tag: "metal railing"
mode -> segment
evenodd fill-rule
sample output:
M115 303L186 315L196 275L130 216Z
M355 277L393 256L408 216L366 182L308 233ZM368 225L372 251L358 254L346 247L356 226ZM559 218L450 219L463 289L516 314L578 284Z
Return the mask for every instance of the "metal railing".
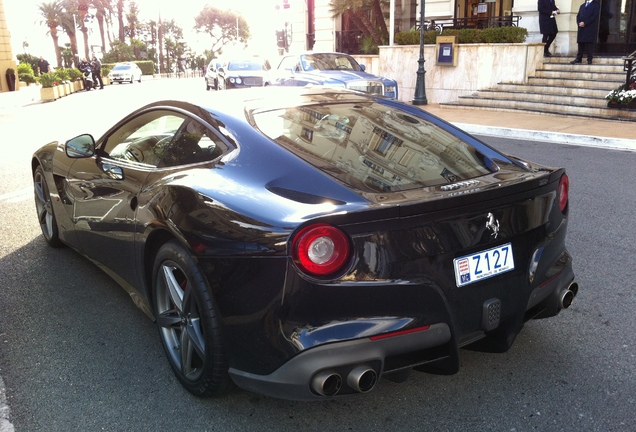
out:
M441 19L435 20L425 20L425 30L436 30L439 34L445 29L453 29L476 28L480 29L487 28L513 26L518 26L521 16L508 15L504 16L474 17ZM419 20L416 24L415 29L419 31Z
M425 30L435 30L441 34L444 29L485 28L513 26L518 26L521 16L506 15L508 16L475 17L463 18L453 18L434 20L425 20ZM358 31L335 31L336 51L351 54L363 54L361 50L362 32ZM420 26L419 21L416 21L415 30L419 31Z
M636 82L636 68L634 68L634 63L636 60L636 50L629 55L623 58L624 62L624 71L626 71L626 76L625 89L628 89L632 82Z

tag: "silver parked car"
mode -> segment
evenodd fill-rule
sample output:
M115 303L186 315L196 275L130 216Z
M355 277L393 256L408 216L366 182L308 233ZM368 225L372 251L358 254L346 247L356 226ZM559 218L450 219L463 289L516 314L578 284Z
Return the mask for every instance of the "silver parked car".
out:
M221 68L223 64L222 60L218 59L213 59L208 65L205 74L204 78L206 83L206 90L214 89L218 91L218 72L220 68Z
M125 62L121 63L117 63L113 68L108 75L108 77L112 82L116 82L120 83L125 82L134 83L134 81L141 82L142 72L140 68L134 63L130 62Z

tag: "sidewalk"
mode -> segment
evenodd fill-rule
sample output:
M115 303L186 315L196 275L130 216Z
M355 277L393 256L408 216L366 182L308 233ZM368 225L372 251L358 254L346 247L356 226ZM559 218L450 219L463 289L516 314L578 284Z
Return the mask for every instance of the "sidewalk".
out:
M451 123L472 134L529 140L536 140L585 146L591 146L620 149L636 150L636 122L603 120L594 118L547 115L518 112L445 107L436 103L419 107Z
M437 104L430 104L419 107L451 123L472 134L526 140L536 140L577 145L631 150L636 151L636 122L603 120L583 117L572 117L504 111L485 110L466 108L447 107ZM41 103L39 90L40 86L28 86L18 91L0 93L0 116L12 109L32 104Z
M41 103L40 90L41 86L31 85L23 88L17 91L9 92L0 92L0 115L4 113L5 111L35 103Z

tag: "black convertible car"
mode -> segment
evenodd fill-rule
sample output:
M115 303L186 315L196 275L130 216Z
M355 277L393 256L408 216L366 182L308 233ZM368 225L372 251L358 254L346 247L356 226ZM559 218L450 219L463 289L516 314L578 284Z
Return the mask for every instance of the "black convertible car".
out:
M52 246L68 245L94 262L128 291L135 303L156 321L170 365L185 388L200 397L222 394L232 382L244 389L281 398L310 400L369 392L381 377L401 381L413 370L437 373L456 373L460 347L502 352L509 348L526 320L553 316L570 305L578 289L565 241L568 218L568 177L563 169L535 165L501 153L442 120L412 106L391 99L346 90L294 87L252 89L234 93L205 94L203 102L163 100L134 111L96 140L88 134L63 142L50 142L35 153L32 160L37 215L45 240Z

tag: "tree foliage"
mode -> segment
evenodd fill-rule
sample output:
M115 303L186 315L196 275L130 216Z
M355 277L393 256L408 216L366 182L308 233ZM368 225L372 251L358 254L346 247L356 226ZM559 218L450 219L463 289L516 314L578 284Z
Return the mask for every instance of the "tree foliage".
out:
M250 36L249 26L244 18L236 12L228 10L224 10L207 5L195 18L195 24L194 29L198 32L210 35L212 42L210 49L214 56L222 51L222 48L229 43L234 41L242 43L246 43Z
M127 12L126 17L127 25L125 29L125 35L131 40L137 38L137 31L140 25L140 22L138 17L139 13L139 10L136 3L132 0L129 5L128 14Z
M92 57L88 46L89 22L95 19L99 27L101 42L101 51L108 62L149 60L158 61L159 72L176 70L175 65L185 64L198 68L206 59L191 53L184 38L184 31L173 20L162 22L139 20L139 9L135 0L47 0L39 5L41 24L46 27L54 45L58 68L65 67L78 66L80 59ZM236 13L207 7L200 15L201 19L196 26L212 35L217 52L225 43L236 40L244 42L249 38L249 29L244 19ZM79 34L84 37L84 52L80 54L77 38ZM61 46L59 39L64 33L71 42Z
M111 50L104 54L102 59L102 63L114 63L128 61L136 60L133 49L129 44L116 40L112 44Z
M369 36L376 45L388 44L388 30L385 17L382 0L331 0L330 5L332 13L334 17L346 15L364 36Z

